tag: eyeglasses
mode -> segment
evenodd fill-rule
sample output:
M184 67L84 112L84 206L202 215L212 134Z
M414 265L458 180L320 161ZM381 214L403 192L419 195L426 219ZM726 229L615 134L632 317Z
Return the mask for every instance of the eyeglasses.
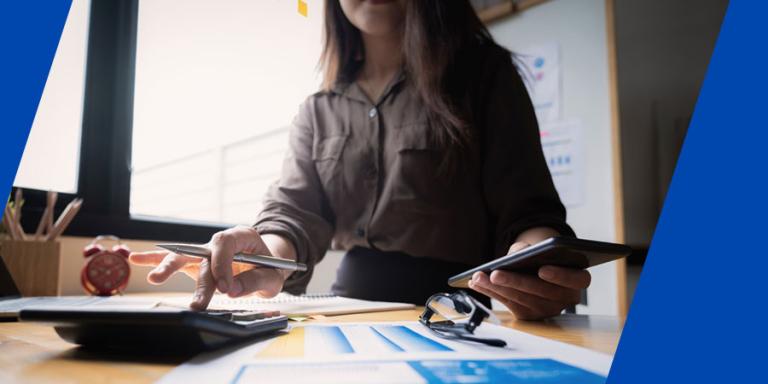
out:
M433 333L442 338L471 341L492 346L502 347L506 346L506 342L500 339L480 338L473 335L475 329L486 319L495 324L500 324L499 319L485 306L463 291L459 291L451 294L445 293L435 294L428 299L425 309L420 317L419 321ZM431 321L436 316L444 320Z

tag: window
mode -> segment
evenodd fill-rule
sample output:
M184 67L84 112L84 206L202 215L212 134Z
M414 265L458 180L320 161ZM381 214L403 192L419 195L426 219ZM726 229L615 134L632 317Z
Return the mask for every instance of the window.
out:
M278 177L287 142L287 127L304 98L315 91L320 83L315 67L321 48L321 0L308 2L308 17L299 14L296 2L280 0L251 1L231 0L96 1L74 0L15 185L25 188L22 224L27 231L34 231L46 205L45 189L59 190L56 212L78 196L87 202L65 234L79 237L118 232L123 238L204 242L215 232L235 223L251 223L258 213L261 198L268 185Z
M234 224L248 224L253 222L260 208L260 201L268 186L278 178L282 161L288 142L287 128L303 100L318 89L320 81L316 68L321 49L322 1L309 1L308 17L299 15L295 1L205 0L167 0L163 1L143 1L139 4L137 28L130 208L131 215Z
M77 190L82 117L86 54L90 0L73 0L39 105L14 184L20 187L73 193Z

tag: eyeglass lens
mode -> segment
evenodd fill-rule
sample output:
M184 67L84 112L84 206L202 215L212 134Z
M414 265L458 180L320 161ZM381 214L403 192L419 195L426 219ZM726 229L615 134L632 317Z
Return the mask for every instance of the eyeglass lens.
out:
M458 322L467 321L471 314L471 310L467 311L468 308L464 308L460 303L458 305L451 297L443 296L435 296L428 305L436 314L446 320L450 320L454 322Z

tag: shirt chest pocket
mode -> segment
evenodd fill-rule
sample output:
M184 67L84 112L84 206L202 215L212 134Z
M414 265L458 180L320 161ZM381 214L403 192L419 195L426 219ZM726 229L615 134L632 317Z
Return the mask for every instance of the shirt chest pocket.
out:
M393 193L393 198L399 207L412 211L418 211L426 213L435 213L446 208L447 200L449 194L446 189L445 176L441 167L445 152L438 144L431 140L426 123L418 123L403 127L396 143L397 152L396 157Z
M335 184L339 185L339 179L342 173L344 149L348 141L348 134L344 134L320 138L313 143L312 158L319 176L322 182L327 189Z

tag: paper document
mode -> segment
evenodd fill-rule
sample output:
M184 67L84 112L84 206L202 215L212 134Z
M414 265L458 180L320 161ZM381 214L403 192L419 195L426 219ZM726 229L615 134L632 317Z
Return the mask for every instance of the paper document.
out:
M279 311L282 315L291 316L334 315L409 309L414 308L414 304L404 303L379 302L354 299L330 295L314 295L296 296L285 293L281 293L270 299L265 299L255 296L232 299L225 295L216 294L209 305L209 309L216 310L250 310ZM161 295L97 297L86 296L31 298L8 300L0 302L0 318L3 314L14 315L24 308L76 307L98 310L143 310L167 307L187 309L192 299L191 295Z
M237 348L203 354L176 368L162 379L160 383L193 382L245 384L250 383L446 383L469 382L475 383L524 381L535 383L565 382L574 383L603 383L610 368L612 356L535 336L500 326L484 324L475 331L478 337L504 339L508 344L506 348L498 348L480 344L439 338L430 333L425 327L417 322L311 324L293 327L290 331L272 339Z
M158 301L156 298L136 296L115 296L109 297L87 296L63 296L61 297L32 297L4 300L0 301L0 317L15 317L22 309L33 308L91 308L99 310L145 310L154 308L158 306Z
M414 304L404 303L381 302L361 300L331 295L306 295L298 296L280 292L275 298L266 299L254 296L233 299L225 295L215 295L209 305L209 309L232 310L255 310L278 311L282 314L288 316L335 315L408 309L413 308ZM162 298L162 304L174 306L189 306L190 297Z
M252 383L286 383L286 377L292 383L318 384L323 383L345 384L374 383L388 384L411 383L515 383L519 382L536 383L605 383L605 377L550 359L453 360L437 359L423 359L421 360L337 362L313 363L309 364L295 361L275 362L260 362L243 366L231 384Z

